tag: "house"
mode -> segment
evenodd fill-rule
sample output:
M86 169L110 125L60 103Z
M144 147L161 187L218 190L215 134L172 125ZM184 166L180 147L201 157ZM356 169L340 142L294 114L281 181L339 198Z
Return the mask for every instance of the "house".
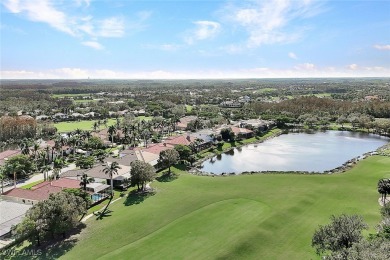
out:
M146 163L148 163L153 166L156 166L158 164L159 154L157 154L149 152L142 150L137 150L136 153L138 160L142 161Z
M50 194L59 192L67 188L80 188L80 181L76 180L68 179L59 179L54 181L46 181L34 186L29 190L27 189L15 188L8 191L4 193L1 197L3 200L33 205L36 202L48 199Z
M21 154L21 151L19 150L6 150L2 152L0 152L0 166L5 164L5 162L7 159L17 155Z
M243 106L242 103L234 101L223 101L225 102L221 102L219 106L225 108L241 108Z
M176 130L179 130L183 131L187 129L188 125L188 123L192 121L197 119L197 116L186 116L181 118L180 117L179 121L176 126Z
M52 118L55 119L65 119L69 117L65 114L63 113L62 113L57 113L53 115Z
M238 102L243 103L247 103L251 101L251 98L248 96L241 96L243 97L239 97Z
M15 202L3 200L0 200L0 238L2 238L7 237L10 233L12 226L19 224L22 220L24 216L27 211L33 205L29 204L26 204Z
M198 148L202 150L207 148L211 146L214 142L214 138L209 134L205 133L202 133L200 130L199 132L193 133L190 134L191 137L195 138L195 140L198 140L197 144Z
M76 113L72 113L71 116L72 118L76 119L80 119L85 117L83 114L75 112Z
M241 128L233 126L229 128L231 128L231 129L234 133L236 137L241 138L249 138L253 137L254 133L252 130L244 128Z
M157 154L159 155L161 151L162 151L170 149L174 149L174 145L169 144L165 143L159 143L155 144L152 144L147 147L148 148L143 149L143 151L152 153Z
M42 121L50 119L49 118L49 116L45 115L39 115L37 116L36 117L37 122L38 121Z
M169 145L173 146L181 144L182 145L188 145L195 141L196 139L195 137L191 137L191 135L189 134L184 134L186 135L182 135L170 137L163 142Z
M99 113L93 112L87 112L89 113L85 113L84 116L84 117L89 118L93 118L98 117L101 115Z
M110 177L109 175L104 173L104 169L106 166L106 164L97 164L92 168L85 171L84 173L91 177L95 179L95 182L104 182L109 185L110 183ZM113 186L115 187L119 187L123 185L124 181L130 178L130 166L128 165L120 165L121 169L118 169L118 174L114 174L113 177Z
M240 121L240 123L235 126L237 126L241 128L248 128L261 131L266 131L271 128L275 126L275 122L274 121L270 121L258 119L251 119L247 120L244 120Z
M110 163L115 162L116 162L121 166L129 166L131 162L132 162L138 159L138 158L135 151L130 152L132 153L121 154L120 152L119 157L120 158L115 158L111 157L106 159L106 161Z

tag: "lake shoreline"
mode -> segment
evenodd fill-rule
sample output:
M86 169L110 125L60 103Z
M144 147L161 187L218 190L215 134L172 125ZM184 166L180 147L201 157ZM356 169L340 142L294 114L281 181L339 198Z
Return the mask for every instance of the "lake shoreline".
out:
M382 151L388 151L390 148L390 142L385 143L387 144L382 145L376 149L354 157L346 161L341 165L336 167L329 170L321 171L292 171L294 170L280 171L276 170L276 171L271 170L257 171L228 172L223 172L219 174L212 173L203 171L197 167L202 164L207 160L213 158L221 153L210 155L197 162L195 166L188 171L193 175L206 176L222 176L220 177L229 176L243 175L254 174L301 174L307 175L308 174L312 175L314 174L318 175L333 174L342 173L354 167L358 161L365 159L370 156L375 155L387 155ZM244 144L224 150L222 153L228 152L235 149L263 142L279 136L284 134L295 133L307 133L308 131L303 131L300 129L298 129L302 131L286 131L280 130L279 132L272 135L264 139L255 141L250 143ZM313 133L331 131L339 131L337 130L320 130L318 131L310 131L308 133ZM378 136L385 137L385 136L372 133L365 133ZM355 133L362 133L360 132L352 132ZM344 132L343 130L338 132Z

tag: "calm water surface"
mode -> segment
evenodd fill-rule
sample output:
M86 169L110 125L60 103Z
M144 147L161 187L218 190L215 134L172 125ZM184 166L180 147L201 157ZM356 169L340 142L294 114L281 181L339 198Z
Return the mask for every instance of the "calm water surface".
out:
M389 142L389 138L370 134L357 133L337 131L328 131L324 132L317 132L313 134L301 133L293 133L280 136L261 143L242 147L212 158L206 161L202 165L202 171L217 174L234 172L239 173L246 171L309 171L322 172L333 169L340 166L347 161L351 159L362 155L367 152L373 151Z

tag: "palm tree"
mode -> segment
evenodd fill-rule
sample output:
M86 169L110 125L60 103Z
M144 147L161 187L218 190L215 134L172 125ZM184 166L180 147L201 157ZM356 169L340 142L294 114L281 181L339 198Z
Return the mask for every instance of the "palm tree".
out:
M17 175L18 171L20 173L24 173L24 165L21 164L17 162L15 162L13 163L8 165L7 169L6 169L9 173L13 174L14 178L14 188L16 188L16 183Z
M24 155L29 155L30 153L30 149L27 141L25 140L23 141L22 141L20 145L21 153Z
M40 147L38 143L36 142L34 142L33 147L34 159L36 159L37 155L37 153Z
M130 139L129 132L130 129L129 128L126 124L123 128L123 132L124 136L123 141L124 144L129 144Z
M111 138L111 142L113 145L114 135L116 132L116 127L114 125L110 125L112 126L109 126L108 131L107 131L109 135Z
M99 127L99 126L98 122L95 121L93 125L93 128L94 132L97 132L97 130Z
M95 181L94 178L90 177L87 177L89 176L85 173L84 173L81 178L80 185L81 186L82 186L84 191L86 192L86 188L87 184L91 183Z
M148 129L144 129L146 130L143 130L142 135L144 139L144 147L147 148L148 140L150 137L150 133Z
M383 204L387 203L386 202L387 193L388 195L390 192L390 179L379 179L377 187L378 187L378 191L381 195Z
M7 177L5 170L6 169L2 166L0 166L0 174L1 188L1 192L0 194L4 193L3 192L4 181Z
M109 175L110 179L111 191L111 195L113 198L113 176L114 174L118 174L118 170L121 169L121 168L118 163L118 162L115 161L110 164L107 165L103 170L104 173Z
M46 181L48 178L48 173L51 169L51 166L49 165L43 165L40 167L40 171L43 173L44 177L44 181Z

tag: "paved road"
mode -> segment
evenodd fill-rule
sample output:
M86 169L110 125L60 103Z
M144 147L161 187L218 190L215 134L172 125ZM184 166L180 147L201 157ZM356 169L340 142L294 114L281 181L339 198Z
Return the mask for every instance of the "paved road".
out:
M42 180L44 180L44 176L43 173L38 174L34 175L31 178L23 181L18 182L16 186L17 187L19 188L20 187L28 184ZM66 167L62 169L60 173L63 173L76 168L76 166L75 164L71 164ZM12 186L4 187L4 192L5 192L14 188L13 184ZM48 173L48 177L49 176L53 174L53 171L49 171ZM1 189L0 191L1 193Z

